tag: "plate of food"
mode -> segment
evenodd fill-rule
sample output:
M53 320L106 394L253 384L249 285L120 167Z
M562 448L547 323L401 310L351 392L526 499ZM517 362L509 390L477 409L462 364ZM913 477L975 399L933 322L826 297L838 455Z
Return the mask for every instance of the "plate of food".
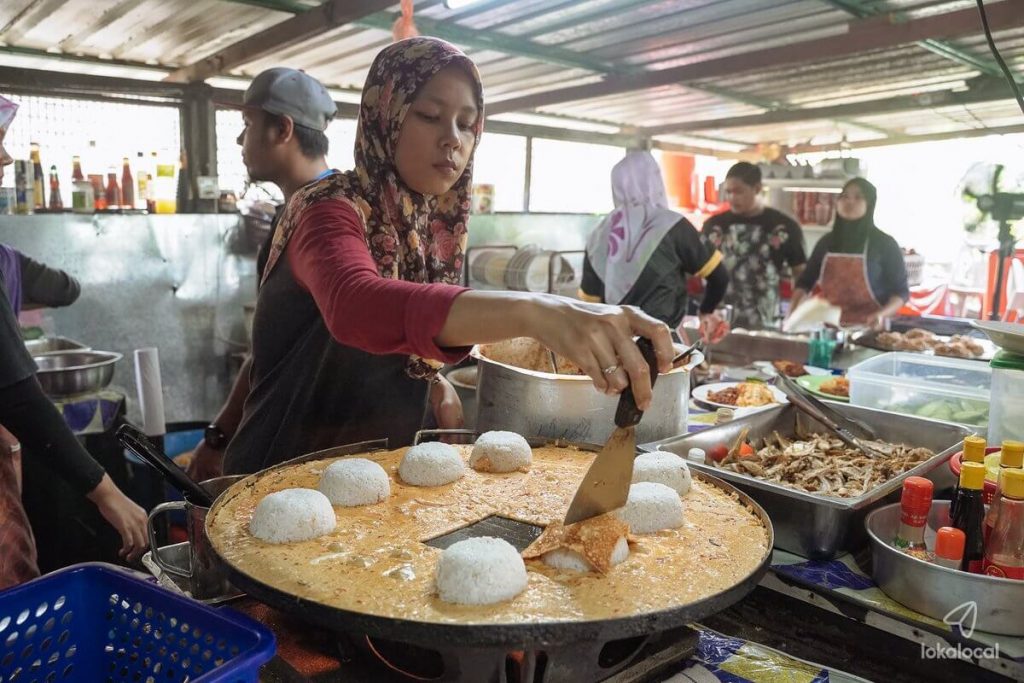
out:
M692 396L697 401L715 407L738 408L764 408L787 403L787 397L778 389L762 382L724 382L702 385L693 390Z
M846 377L813 375L806 375L795 380L801 387L814 394L825 399L846 402L850 401L849 394L850 389L849 381Z
M783 360L777 360L773 361L758 361L753 364L754 367L769 375L773 376L779 373L794 379L808 375L825 376L832 375L829 370L812 366L807 366L798 362Z

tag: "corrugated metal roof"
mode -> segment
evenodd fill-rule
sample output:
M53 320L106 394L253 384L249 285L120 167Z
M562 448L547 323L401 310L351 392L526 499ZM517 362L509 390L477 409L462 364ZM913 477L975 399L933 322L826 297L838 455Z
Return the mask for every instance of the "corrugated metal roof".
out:
M498 46L471 40L462 45L479 66L488 98L499 100L600 81L610 69L616 73L655 71L826 36L841 40L852 15L826 0L482 0L457 10L448 10L441 0L416 1L416 18L461 32L476 31L510 41ZM981 73L979 69L912 44L845 57L766 69L541 107L538 112L633 128L755 115L775 107L806 108L868 101L928 91L961 89ZM6 0L0 4L0 41L12 46L161 66L169 70L192 63L240 40L290 18L294 12L271 9L276 0ZM900 132L940 130L945 126L1011 125L1017 123L1012 106L997 104L859 118L851 122L811 121L795 124L697 131L686 133L755 143L880 135L856 124ZM304 69L332 87L359 89L374 55L392 40L385 18L344 26L232 69L228 75L249 77L270 66L286 65ZM975 7L971 0L860 0L861 13L891 13L900 20L917 19ZM998 32L995 37L1008 62L1024 74L1024 28ZM976 35L949 42L973 60L992 61L980 28ZM118 66L75 64L75 70L117 74ZM5 57L0 46L0 62L30 67L32 56ZM557 50L562 59L552 64L542 49ZM316 5L316 0L290 0L291 7ZM989 5L1020 0L989 0Z

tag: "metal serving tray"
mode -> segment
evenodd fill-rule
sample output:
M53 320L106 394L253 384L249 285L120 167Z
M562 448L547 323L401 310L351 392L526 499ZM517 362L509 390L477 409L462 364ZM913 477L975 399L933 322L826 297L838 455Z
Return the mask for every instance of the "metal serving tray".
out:
M867 512L898 499L903 480L910 476L923 476L934 482L936 491L952 486L955 482L945 462L960 449L963 438L974 431L958 425L833 402L827 403L842 414L864 421L874 429L882 440L932 449L936 455L913 469L856 498L837 498L808 493L709 465L690 463L692 467L725 480L747 493L766 510L774 526L776 547L813 559L830 559L843 552L857 550L868 544L863 522ZM691 447L708 450L716 444L733 444L744 427L750 428L749 439L761 439L776 430L785 437L794 437L798 422L810 433L826 433L825 428L790 405L741 417L721 427L715 427L693 434L640 445L642 451L665 450L685 457Z

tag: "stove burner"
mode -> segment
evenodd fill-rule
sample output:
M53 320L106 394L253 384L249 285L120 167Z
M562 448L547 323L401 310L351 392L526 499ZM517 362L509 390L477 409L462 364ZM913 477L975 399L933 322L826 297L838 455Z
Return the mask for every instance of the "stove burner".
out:
M488 536L500 538L508 542L521 552L533 542L543 531L542 527L496 515L492 515L474 523L440 536L424 541L425 544L442 550L447 548L457 542L472 538Z
M352 680L380 681L385 670L390 673L388 681L428 681L432 683L459 683L485 680L497 683L552 683L558 681L602 681L610 679L622 683L651 680L656 673L691 656L697 647L698 635L685 626L650 635L615 640L604 643L579 643L543 649L507 651L501 648L469 648L456 645L431 649L395 641L354 635L338 644L345 656L361 658L368 667L364 675Z

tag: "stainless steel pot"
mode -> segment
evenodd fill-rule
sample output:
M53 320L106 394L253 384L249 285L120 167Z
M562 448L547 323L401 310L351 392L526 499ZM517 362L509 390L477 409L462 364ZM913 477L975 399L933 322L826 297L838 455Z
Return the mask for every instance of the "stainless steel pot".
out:
M454 387L462 403L465 429L472 429L476 428L477 414L477 384L478 370L477 366L469 366L451 370L445 375Z
M63 397L95 392L109 385L113 378L115 365L123 356L118 353L99 351L64 351L33 357L38 368L37 377L45 393L52 397Z
M150 545L153 550L152 560L161 570L186 582L186 589L193 599L208 600L237 593L228 581L226 570L213 552L205 530L205 521L210 508L194 504L187 500L163 502L149 513L147 528ZM186 513L189 549L184 566L168 561L158 548L154 520L163 513L182 510ZM207 480L198 484L215 498L248 475L228 475Z
M604 444L614 429L614 418L618 397L601 394L593 386L591 379L585 376L560 375L523 369L494 361L482 355L477 347L471 354L478 360L477 407L477 431L501 430L583 443ZM687 423L691 370L705 360L701 353L694 353L687 364L659 377L655 386L652 407L637 427L637 443L665 439L685 432Z

